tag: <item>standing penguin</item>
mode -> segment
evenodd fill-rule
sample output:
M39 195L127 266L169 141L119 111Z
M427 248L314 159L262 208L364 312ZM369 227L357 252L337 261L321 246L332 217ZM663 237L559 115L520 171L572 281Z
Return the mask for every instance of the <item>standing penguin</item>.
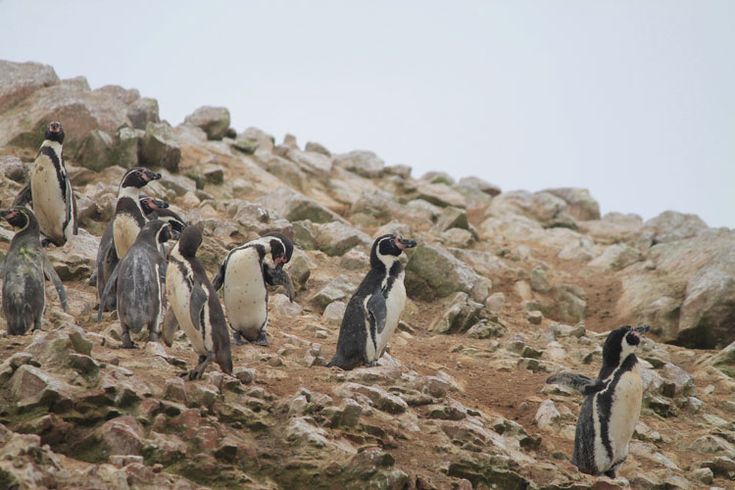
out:
M202 225L187 226L170 252L166 276L166 290L168 302L172 311L199 356L198 365L189 374L190 380L201 378L207 366L212 360L216 360L224 373L231 374L233 369L228 330L223 310L216 292L207 277L206 272L196 255L198 249L202 241Z
M144 326L148 328L150 341L158 340L162 315L163 295L163 282L165 261L158 246L171 238L170 225L160 220L152 220L145 225L123 259L118 264L108 281L100 302L106 305L114 285L116 291L118 316L122 330L123 348L134 348L135 346L130 337L130 330L137 334ZM101 321L103 309L99 307L97 321Z
M651 328L647 326L637 327L623 326L612 331L607 337L603 347L603 364L596 381L581 375L569 373L560 373L547 379L547 383L566 384L582 392L585 396L576 427L574 450L572 461L583 473L595 475L603 474L611 478L615 478L617 469L622 465L628 455L628 445L640 415L643 390L639 364L635 353L639 347L641 340L640 336Z
M39 225L32 211L25 207L14 207L8 210L0 210L0 217L4 218L8 223L19 230L12 239L9 250L5 258L3 277L2 299L3 313L6 320L9 335L23 335L30 329L40 329L45 306L45 291L44 276L48 277L55 286L63 309L67 311L67 303L64 286L41 248Z
M48 124L44 140L35 159L30 175L30 183L19 194L13 205L31 204L37 219L41 234L45 237L44 242L50 242L57 246L63 246L73 235L78 235L77 210L76 202L64 163L62 150L65 135L61 125L57 120Z
M98 300L101 298L108 280L119 261L120 257L117 252L115 236L117 231L118 242L125 243L124 249L127 250L134 241L147 219L147 214L144 207L157 208L160 201L150 198L150 201L141 201L139 194L140 189L146 186L149 182L160 178L160 174L153 172L145 168L139 167L128 170L123 176L119 185L117 202L115 212L111 221L105 229L101 238L96 260L96 283L98 294ZM103 306L106 311L115 308L115 293L114 288L110 297L111 302ZM163 207L169 207L166 202Z
M396 235L383 235L374 241L371 251L370 260L371 268L348 303L340 328L336 354L327 366L335 366L345 369L351 369L362 364L374 365L382 355L397 326L406 301L406 292L404 284L404 270L398 258L404 250L417 246L415 241L402 238Z
M289 298L293 300L293 288L290 278L283 269L283 265L290 261L293 251L293 243L281 233L270 233L231 250L226 256L213 281L213 286L217 291L224 286L224 303L228 319L234 331L233 336L236 344L241 345L247 341L266 346L268 342L266 332L268 316L268 291L265 284L286 286Z

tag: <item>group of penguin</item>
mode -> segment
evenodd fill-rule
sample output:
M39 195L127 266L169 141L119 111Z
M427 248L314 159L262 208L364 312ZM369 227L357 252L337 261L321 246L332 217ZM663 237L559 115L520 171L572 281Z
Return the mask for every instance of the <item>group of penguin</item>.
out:
M146 185L162 175L141 167L127 170L120 182L114 215L101 237L94 276L98 293L98 322L105 311L116 310L121 327L122 348L135 348L131 335L147 329L149 342L160 338L170 346L175 330L181 326L198 356L198 365L187 373L190 379L199 379L213 360L229 375L233 370L228 322L237 345L249 342L267 346L268 286L283 285L291 301L294 293L291 281L283 266L290 261L294 248L290 238L274 231L228 251L211 283L197 253L203 238L203 224L188 224L163 201L139 194ZM32 168L28 185L21 190L10 209L0 211L0 217L17 230L4 261L2 303L9 335L21 335L40 328L45 306L44 277L49 278L57 290L63 310L68 309L64 286L42 250L44 245L62 246L78 232L76 201L63 159L64 130L59 122L51 122ZM585 396L577 425L572 463L585 473L613 477L628 454L628 445L639 417L642 398L640 367L635 354L648 327L622 327L610 332L603 347L603 365L596 380L578 374L562 373L550 377L547 382L571 385ZM416 242L396 235L381 235L372 244L369 270L348 303L339 331L336 353L327 365L347 369L378 363L396 329L406 302L403 267L399 258L405 250L416 246ZM217 291L222 289L223 309ZM173 247L166 243L177 238Z

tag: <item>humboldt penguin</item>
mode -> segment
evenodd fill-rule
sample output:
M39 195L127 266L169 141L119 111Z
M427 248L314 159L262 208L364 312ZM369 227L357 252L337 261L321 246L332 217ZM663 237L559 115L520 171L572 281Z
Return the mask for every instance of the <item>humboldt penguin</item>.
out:
M290 261L293 251L293 244L285 235L273 232L251 241L228 252L213 281L213 287L217 290L224 287L224 306L230 325L234 332L233 337L237 345L241 345L247 341L260 345L267 346L268 292L266 285L282 285L286 288L289 299L293 300L294 293L292 283L287 273L283 270L283 266Z
M129 246L128 242L132 243L147 220L146 206L152 210L168 207L167 203L151 198L140 198L139 190L147 185L150 181L159 179L161 175L145 168L139 167L128 170L123 176L118 189L118 197L115 211L113 218L104 231L101 238L96 259L96 283L99 301L101 298L107 282L119 261L115 238L116 225L119 242L125 242L125 251ZM104 305L104 311L115 310L115 293L114 288L109 298L111 303Z
M417 242L392 234L379 236L373 243L370 258L371 268L348 303L340 328L336 354L327 366L336 366L345 369L352 369L362 364L375 365L384 352L397 326L406 301L406 292L404 284L404 269L398 258L404 250L415 247Z
M639 363L635 354L641 342L641 336L651 328L644 326L634 328L630 326L622 326L612 331L607 337L603 347L602 367L596 380L572 373L560 373L547 379L547 383L564 384L574 387L585 395L577 423L572 463L584 473L615 478L617 470L627 458L629 443L640 415L643 390Z
M169 224L160 220L153 220L146 223L133 244L114 270L105 287L100 303L106 305L114 287L116 289L117 309L122 331L123 348L134 348L135 346L130 337L130 331L137 333L144 327L148 327L149 341L157 341L159 336L163 301L163 287L165 260L160 251L159 245L172 237ZM101 321L103 309L99 307L97 321Z
M67 301L63 284L44 253L41 245L39 225L33 212L26 207L19 206L0 211L0 217L4 219L12 226L18 230L11 242L9 250L5 258L3 276L2 299L3 314L6 320L9 335L23 335L30 329L40 329L46 302L44 276L51 280L57 291L63 310L67 311Z
M228 330L223 310L216 292L210 282L204 268L195 255L202 241L202 225L187 226L170 252L166 276L166 292L169 306L199 356L198 364L189 374L189 379L200 379L211 360L216 360L223 372L231 375L233 369Z
M30 175L30 183L20 191L13 204L14 206L30 204L37 219L40 231L44 238L43 244L52 243L57 246L63 246L72 236L78 234L77 209L76 201L63 159L63 143L65 135L61 123L56 120L48 124L43 142L35 159Z

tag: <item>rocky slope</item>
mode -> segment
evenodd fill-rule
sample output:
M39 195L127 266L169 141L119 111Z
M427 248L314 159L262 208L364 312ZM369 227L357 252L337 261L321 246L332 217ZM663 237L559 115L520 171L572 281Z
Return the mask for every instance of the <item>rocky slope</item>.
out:
M48 252L67 289L71 310L64 314L50 291L43 331L22 337L0 336L0 488L258 488L468 489L473 488L733 488L735 482L735 232L710 229L696 216L668 212L644 223L638 216L610 213L602 216L594 199L583 189L505 192L475 177L454 180L441 172L414 178L406 165L386 165L376 154L362 150L336 156L316 142L301 147L291 135L280 144L260 129L232 130L226 109L201 107L176 128L159 119L157 101L114 85L91 90L85 79L59 80L52 67L0 61L0 198L6 206L21 187L48 120L61 119L67 135L65 156L79 200L82 229L74 242ZM140 164L160 167L164 177L147 188L148 194L165 199L191 222L205 222L206 236L201 255L211 274L227 249L274 228L294 236L298 249L288 268L299 290L294 304L278 293L271 296L271 347L233 347L237 377L225 376L212 367L202 381L184 382L180 375L196 358L181 332L171 349L153 343L133 352L119 349L119 324L109 315L100 325L94 322L95 289L88 284L100 235L113 210L117 185L124 168ZM596 375L605 333L618 324L648 322L655 330L643 346L645 390L643 414L618 480L582 476L569 461L581 397L566 389L543 384L548 375L561 369ZM366 270L371 238L393 230L420 241L406 263L409 301L398 333L379 366L346 372L322 367L333 353L346 300ZM0 249L5 250L12 232L2 227Z

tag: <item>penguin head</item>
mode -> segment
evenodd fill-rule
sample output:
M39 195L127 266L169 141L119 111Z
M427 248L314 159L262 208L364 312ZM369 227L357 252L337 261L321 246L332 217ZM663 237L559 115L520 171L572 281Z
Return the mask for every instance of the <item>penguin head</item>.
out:
M138 237L146 236L149 240L152 234L156 243L163 243L176 237L172 232L170 225L163 220L153 219L145 224Z
M142 167L137 167L129 170L124 174L121 180L120 187L121 189L127 187L142 188L150 182L161 178L161 174L152 171L152 170Z
M151 197L147 196L143 196L139 198L139 202L142 210L147 215L151 213L157 209L165 209L169 207L169 203L165 201Z
M178 247L183 257L188 258L192 258L196 256L196 253L202 242L203 226L200 222L194 225L186 226L181 233L178 243Z
M647 326L634 327L630 326L621 326L610 333L606 339L603 348L603 366L612 367L618 367L630 354L634 354L639 348L641 340L640 336L651 328Z
M262 238L268 241L269 245L270 245L271 257L274 267L281 267L290 261L293 253L293 244L291 240L283 234L278 232L269 232L262 237Z
M21 231L31 227L38 227L37 221L31 209L26 207L16 206L6 210L0 210L0 218L4 219L12 226Z
M62 144L65 136L61 123L57 121L53 121L49 123L45 132L45 139L47 140L54 141Z
M372 267L378 267L383 266L389 269L405 249L415 247L418 243L413 240L403 238L396 234L387 234L379 237L375 240L372 246L370 259Z

